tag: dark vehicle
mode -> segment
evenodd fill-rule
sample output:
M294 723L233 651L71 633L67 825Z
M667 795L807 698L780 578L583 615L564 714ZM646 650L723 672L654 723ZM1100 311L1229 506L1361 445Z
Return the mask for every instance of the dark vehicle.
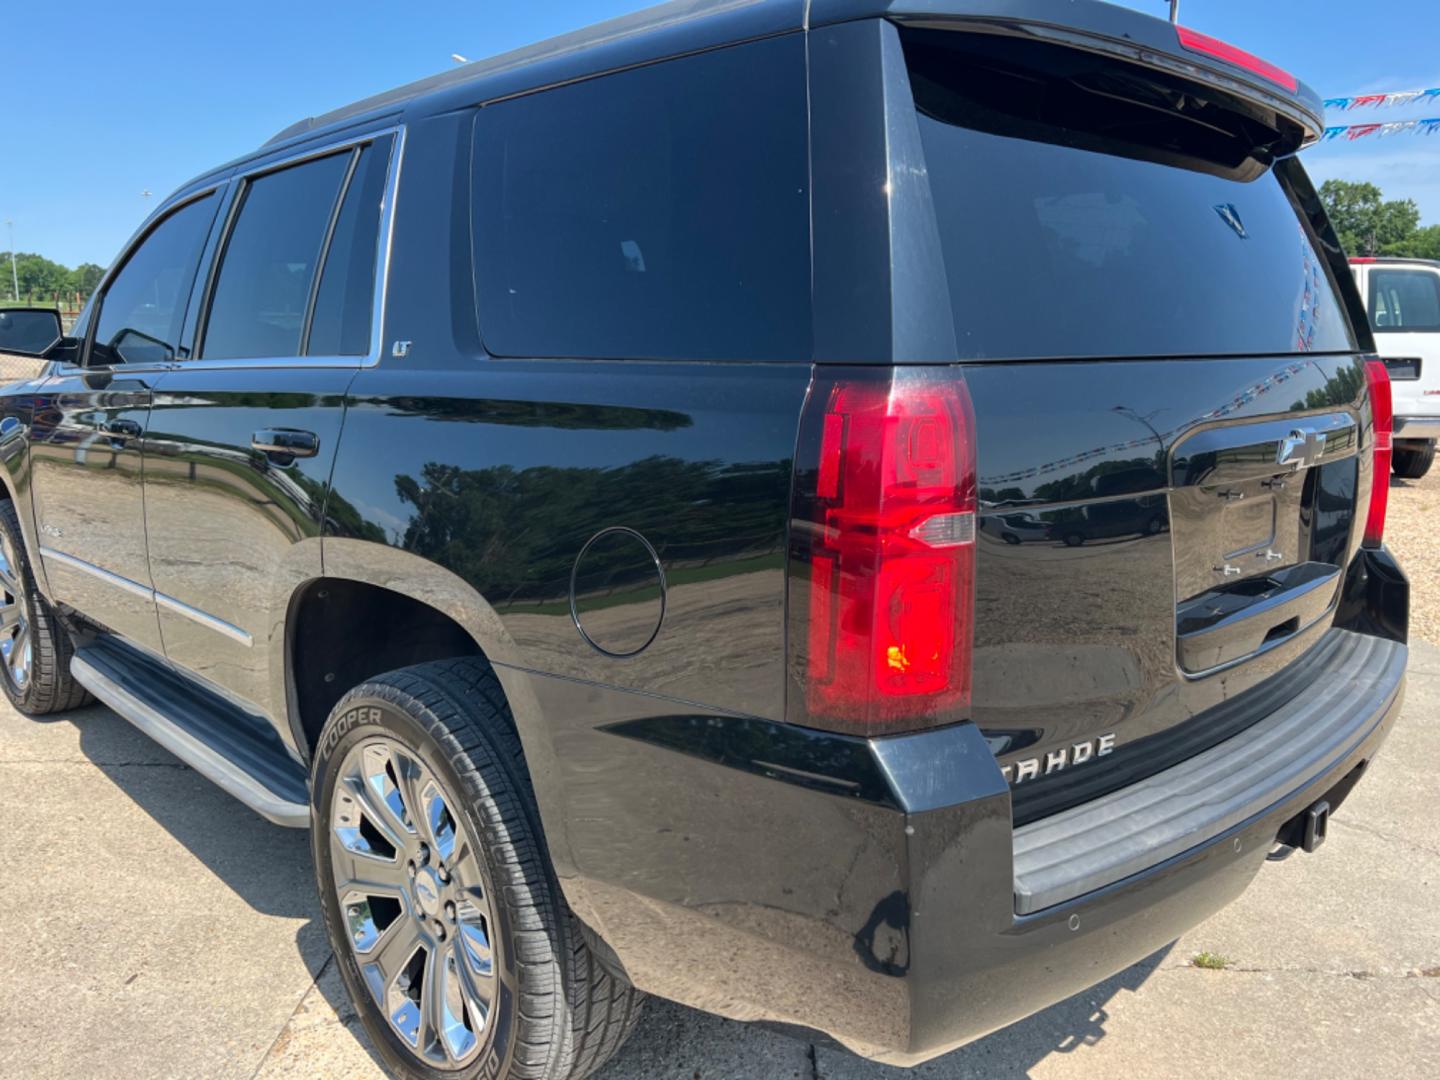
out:
M343 977L382 1055L402 1075L582 1076L617 1049L647 992L727 1015L807 1026L882 1061L917 1064L1063 998L1150 954L1237 896L1272 853L1315 848L1397 716L1405 677L1408 583L1382 543L1391 431L1388 382L1344 258L1296 154L1320 129L1320 101L1286 73L1222 43L1116 6L1035 0L688 0L435 77L301 124L172 195L120 256L71 336L47 344L44 375L3 398L4 680L17 708L43 714L98 697L271 821L311 830L319 892ZM1111 524L1105 544L1011 543L976 517L1018 514L1048 527L1074 513Z

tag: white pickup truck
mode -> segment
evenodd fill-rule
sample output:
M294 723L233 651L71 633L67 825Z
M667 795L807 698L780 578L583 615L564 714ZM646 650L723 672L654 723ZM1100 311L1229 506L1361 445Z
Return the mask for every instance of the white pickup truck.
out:
M1375 335L1377 350L1390 372L1394 412L1393 473L1402 478L1419 479L1430 469L1440 431L1440 262L1390 257L1359 257L1349 260Z

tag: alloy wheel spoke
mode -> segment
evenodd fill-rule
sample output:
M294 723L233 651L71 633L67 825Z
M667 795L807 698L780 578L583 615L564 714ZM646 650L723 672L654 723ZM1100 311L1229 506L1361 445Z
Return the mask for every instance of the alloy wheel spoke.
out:
M408 914L404 891L372 882L347 883L350 887L341 889L341 914L349 941L357 953L368 956L396 919L406 919ZM377 905L381 899L387 903Z
M409 846L408 832L387 802L376 795L364 776L346 776L343 782L346 794L352 797L371 824L398 855Z
M401 854L391 857L382 854L358 850L349 846L364 839L356 836L353 830L338 826L331 834L330 843L332 871L337 889L363 889L373 885L385 891L403 891L408 879Z
M342 894L355 890L367 894L403 897L407 880L405 869L399 858L387 859L355 852L347 848L340 838L332 835L331 848L332 871L336 888Z
M483 895L482 883L483 879L480 872L478 855L470 845L466 836L462 833L458 833L452 856L447 860L450 871L457 883L465 892L477 895Z
M8 632L16 628L23 620L23 612L18 602L0 605L0 633Z
M369 956L363 958L363 962L378 969L384 987L389 988L403 972L423 941L415 920L402 915L393 921L381 935Z
M432 848L442 860L453 864L455 855L464 845L464 840L459 828L456 814L451 811L448 797L438 785L431 780L422 790L422 800L425 831Z
M455 1057L449 1040L451 1026L446 1015L446 977L448 965L445 951L437 946L428 950L424 971L421 992L421 1031L420 1046L427 1051L434 1045L448 1062Z
M464 960L466 968L482 979L494 979L494 963L493 948L489 935L489 926L470 901L465 901L460 908L456 939L461 943L458 951Z
M475 973L463 955L465 951L457 937L452 950L456 956L454 971L458 979L460 990L466 1002L470 1016L470 1026L477 1036L485 1029L494 999L495 985L493 976L480 976Z
M23 683L28 673L30 659L27 651L29 646L30 636L28 624L21 622L19 630L12 642L9 660L11 671L17 683Z
M415 812L408 793L409 778L414 766L408 757L392 748L384 746L373 746L365 749L361 756L367 794L389 819L391 828L409 843L418 835L415 824Z
M421 765L404 754L392 752L391 759L397 780L401 800L417 837L427 844L431 843L424 819L422 792L427 776Z

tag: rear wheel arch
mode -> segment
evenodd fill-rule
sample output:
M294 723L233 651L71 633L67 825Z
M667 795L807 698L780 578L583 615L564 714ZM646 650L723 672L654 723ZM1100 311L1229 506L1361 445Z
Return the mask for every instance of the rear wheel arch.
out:
M488 658L478 642L455 619L399 591L348 578L317 577L295 591L286 622L286 684L291 727L296 742L309 756L334 705L351 689L376 676L416 664L465 656Z
M308 766L313 758L313 746L333 706L347 692L374 676L411 665L475 655L491 666L500 682L534 787L552 857L561 868L573 865L564 818L564 799L551 778L557 776L554 745L533 686L529 668L495 610L474 587L448 569L412 553L376 542L325 537L322 576L309 578L290 590L274 620L285 629L276 642L277 657L272 664L275 700L284 704L293 745ZM379 658L375 648L385 640L384 634L366 634L372 620L387 619L396 612L406 615L414 632L404 648ZM322 661L333 652L343 657L346 650L354 653L345 665L325 666ZM353 622L336 615L347 604L368 614Z

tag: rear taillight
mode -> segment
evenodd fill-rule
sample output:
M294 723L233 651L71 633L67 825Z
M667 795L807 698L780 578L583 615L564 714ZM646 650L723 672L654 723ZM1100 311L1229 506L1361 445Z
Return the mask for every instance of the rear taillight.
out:
M1187 28L1176 26L1177 35L1182 46L1191 51L1221 59L1260 76L1294 93L1298 92L1298 80L1294 75L1277 66L1231 44Z
M1384 362L1378 359L1370 359L1364 362L1374 431L1374 472L1364 535L1364 547L1378 547L1382 543L1387 507L1392 459L1393 407L1390 376Z
M974 418L965 384L953 368L896 368L817 374L802 419L801 452L792 525L792 672L803 685L803 711L792 707L791 717L813 726L875 734L914 729L964 719L970 700L976 494Z

